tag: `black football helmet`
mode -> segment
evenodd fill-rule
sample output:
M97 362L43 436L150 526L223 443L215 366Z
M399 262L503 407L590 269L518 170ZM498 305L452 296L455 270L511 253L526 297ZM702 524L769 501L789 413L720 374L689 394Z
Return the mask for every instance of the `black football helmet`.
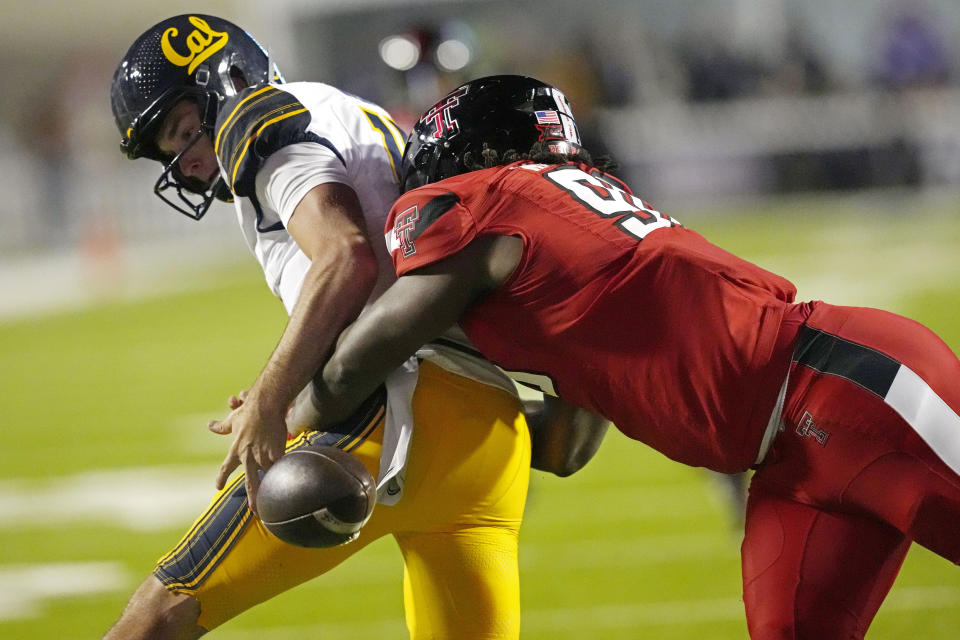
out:
M524 154L538 142L544 143L544 150L573 157L582 151L580 136L568 101L560 90L533 78L515 75L501 75L481 78L458 87L424 113L415 125L407 142L402 163L401 186L403 193L414 188L468 171L464 163L464 155L471 152L479 154L485 146L502 154L510 149Z
M114 74L111 89L112 111L121 134L121 150L129 159L144 157L163 162L164 170L155 186L155 193L169 205L197 221L205 214L214 198L229 201L232 197L226 184L220 177L210 186L181 174L178 162L182 153L175 157L163 153L155 146L155 137L166 114L183 99L195 100L200 108L201 128L187 149L203 135L212 136L219 107L225 98L236 94L234 79L240 78L247 87L283 80L279 70L271 64L267 53L247 32L229 21L209 15L185 14L166 19L147 30L131 46ZM176 189L177 199L169 198L164 192L171 188ZM200 199L189 197L183 190L199 195Z

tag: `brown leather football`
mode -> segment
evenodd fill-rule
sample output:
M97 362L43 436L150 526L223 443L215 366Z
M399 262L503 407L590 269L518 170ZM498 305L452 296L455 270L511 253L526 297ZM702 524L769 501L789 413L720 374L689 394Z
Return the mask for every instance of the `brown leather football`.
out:
M310 445L287 453L264 474L257 496L257 508L260 518L271 533L285 542L304 547L329 547L344 544L355 539L372 513L376 500L376 484L374 478L355 457L338 448L321 445Z

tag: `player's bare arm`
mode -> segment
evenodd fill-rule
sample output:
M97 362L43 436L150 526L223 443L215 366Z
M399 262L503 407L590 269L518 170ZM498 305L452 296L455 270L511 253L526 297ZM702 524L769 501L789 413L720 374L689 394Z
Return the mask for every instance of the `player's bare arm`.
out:
M311 260L298 300L279 343L242 403L223 421L211 423L210 429L218 433L234 433L234 441L217 477L217 487L222 488L231 472L240 464L244 466L248 493L253 505L258 483L258 470L269 468L283 453L287 431L285 418L288 407L298 391L306 385L330 350L338 334L346 324L356 317L369 297L377 276L376 261L364 228L360 204L351 187L337 183L326 183L313 188L298 205L288 225L288 230L303 251Z
M330 424L346 418L389 374L422 345L434 339L459 320L472 304L504 282L518 264L522 250L522 240L512 236L485 236L474 240L458 253L402 276L343 333L333 354L315 381L314 391L321 406L322 423Z
M545 395L543 400L526 401L524 411L531 434L531 468L548 471L562 477L569 476L584 467L593 457L599 448L611 422L598 414L582 409L553 396Z

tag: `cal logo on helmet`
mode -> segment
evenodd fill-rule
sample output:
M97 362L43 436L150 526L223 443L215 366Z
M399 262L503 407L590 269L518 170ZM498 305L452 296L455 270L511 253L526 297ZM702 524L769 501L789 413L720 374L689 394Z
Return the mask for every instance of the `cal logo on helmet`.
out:
M163 33L161 40L161 48L166 59L176 66L187 67L187 73L192 74L197 66L221 49L227 44L229 37L227 33L215 31L205 20L196 16L189 16L188 20L195 28L183 40L187 50L186 54L178 52L171 40L179 35L179 28L172 26L166 29Z

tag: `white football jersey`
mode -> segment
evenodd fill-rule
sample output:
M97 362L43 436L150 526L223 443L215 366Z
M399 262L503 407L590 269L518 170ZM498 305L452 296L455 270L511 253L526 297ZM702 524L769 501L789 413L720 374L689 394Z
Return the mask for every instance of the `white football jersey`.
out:
M293 83L267 86L242 94L225 106L217 130L218 153L225 178L236 194L235 206L244 237L262 267L268 286L283 302L289 313L295 303L308 261L285 228L295 208L305 194L320 183L337 182L352 187L359 199L381 271L374 294L379 295L395 278L392 264L379 242L390 207L399 194L397 173L404 144L403 133L382 108L322 83ZM247 175L247 184L240 183L244 171ZM231 141L230 132L240 129Z
M386 111L376 105L322 83L288 83L249 88L227 101L219 113L214 142L223 176L234 194L237 217L247 243L262 267L267 284L291 313L310 263L286 229L293 212L306 193L319 184L334 182L349 185L357 195L380 270L370 301L376 298L397 279L382 234L390 207L399 194L399 172L405 136ZM387 423L378 486L381 502L394 503L399 497L412 423L410 403L416 377L415 358L389 377ZM425 348L418 354L449 370L516 393L513 384L502 372L473 351L459 329L454 328L448 338Z

